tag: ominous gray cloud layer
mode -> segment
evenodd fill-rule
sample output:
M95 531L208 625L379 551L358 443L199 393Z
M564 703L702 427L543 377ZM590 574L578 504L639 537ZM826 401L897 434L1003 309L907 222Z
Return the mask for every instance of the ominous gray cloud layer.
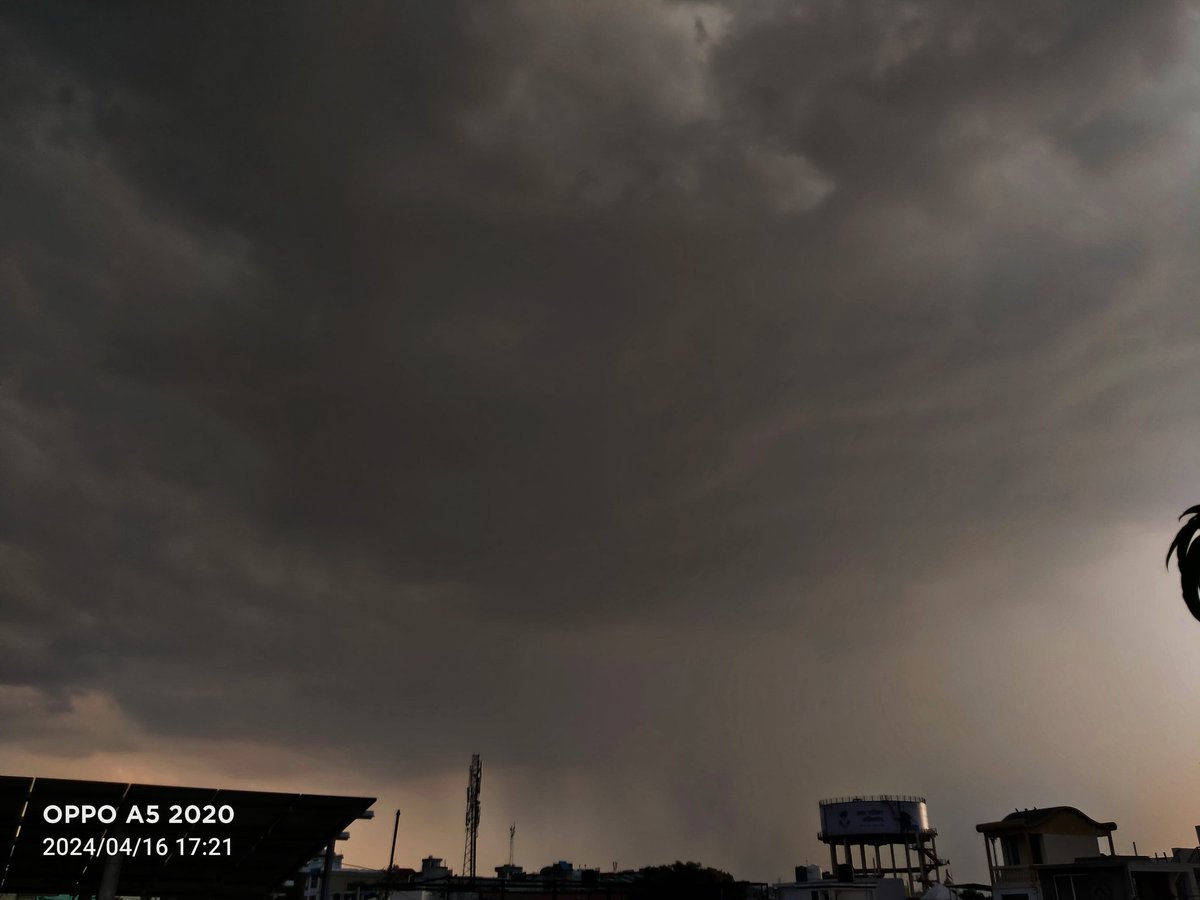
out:
M1173 712L1194 707L1200 665L1161 561L1176 512L1199 498L1200 340L1194 322L1200 143L1197 10L1191 3L946 2L461 4L9 5L0 31L0 761L86 774L250 780L291 771L308 790L356 785L410 808L411 853L455 854L465 760L480 750L490 773L484 819L523 821L529 865L560 856L637 864L692 857L766 879L812 855L819 797L853 791L925 792L960 875L983 875L971 826L1019 805L1074 803L1159 846L1190 841L1186 790L1134 791L1137 775L1154 767L1197 789L1190 753L1200 732ZM501 827L482 846L500 859Z

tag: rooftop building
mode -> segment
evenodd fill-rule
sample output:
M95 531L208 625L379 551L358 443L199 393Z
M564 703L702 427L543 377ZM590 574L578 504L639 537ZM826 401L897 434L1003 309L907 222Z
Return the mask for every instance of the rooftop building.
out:
M984 837L994 900L1200 900L1197 884L1200 859L1193 851L1177 850L1171 857L1117 856L1112 837L1117 823L1096 821L1074 807L1058 806L1043 809L1017 810L998 821L975 826ZM1109 852L1106 856L1101 850L1101 841Z

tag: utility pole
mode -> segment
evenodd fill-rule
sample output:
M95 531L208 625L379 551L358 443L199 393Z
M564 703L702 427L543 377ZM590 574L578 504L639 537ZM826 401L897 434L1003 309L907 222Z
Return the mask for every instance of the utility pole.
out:
M398 808L395 814L394 826L390 853L388 867L385 877L385 881L384 892L385 900L389 900L390 896L391 881L394 867L394 858L399 820L401 812Z
M479 754L474 754L470 765L465 823L466 829L466 838L464 850L463 875L473 880L476 875L476 849L480 812L481 763Z

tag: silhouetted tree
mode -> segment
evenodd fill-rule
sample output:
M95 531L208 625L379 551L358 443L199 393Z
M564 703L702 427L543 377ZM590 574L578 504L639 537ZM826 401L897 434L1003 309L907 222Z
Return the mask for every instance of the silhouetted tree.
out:
M1200 541L1195 540L1200 528L1200 505L1187 509L1180 517L1192 516L1180 529L1168 550L1166 560L1168 567L1173 552L1175 555L1180 576L1183 599L1194 618L1200 621Z
M641 876L634 889L635 896L649 900L741 900L745 894L745 884L735 882L732 875L723 871L703 866L699 863L676 861L673 865L645 867L638 871Z

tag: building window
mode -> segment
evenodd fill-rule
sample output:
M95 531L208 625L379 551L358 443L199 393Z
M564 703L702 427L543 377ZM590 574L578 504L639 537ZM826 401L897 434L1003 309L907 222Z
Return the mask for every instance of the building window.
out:
M1014 836L1001 837L1001 845L1005 864L1011 866L1021 865L1019 839ZM1019 895L1005 895L1016 897Z
M1031 860L1033 865L1039 865L1044 862L1043 855L1043 840L1042 835L1030 835Z

